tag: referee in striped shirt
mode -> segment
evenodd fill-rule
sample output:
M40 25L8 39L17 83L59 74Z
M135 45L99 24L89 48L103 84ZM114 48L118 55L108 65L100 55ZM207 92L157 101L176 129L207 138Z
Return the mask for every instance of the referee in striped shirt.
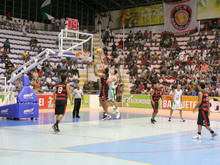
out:
M74 105L73 114L73 118L80 118L79 113L81 105L82 102L82 104L84 103L83 92L80 88L79 83L78 84L77 82L76 87L73 91L72 94L73 92L72 103L74 98Z

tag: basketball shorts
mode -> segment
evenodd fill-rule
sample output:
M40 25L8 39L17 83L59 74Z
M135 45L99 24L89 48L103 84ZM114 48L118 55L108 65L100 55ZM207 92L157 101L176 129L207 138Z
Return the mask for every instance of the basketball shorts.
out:
M60 114L64 115L66 110L66 104L56 104L55 107L55 115L62 115Z
M210 126L209 116L208 115L208 111L203 111L199 110L197 124L199 125L206 126Z
M152 107L154 112L158 112L159 103L158 102L154 102L154 104L151 102Z
M108 100L111 101L115 102L116 100L116 89L114 88L110 88L108 91Z
M108 99L108 92L109 88L107 87L102 87L100 93L99 97L104 101L107 101Z
M182 106L180 102L173 102L171 108L173 110L177 110L175 109L182 110Z

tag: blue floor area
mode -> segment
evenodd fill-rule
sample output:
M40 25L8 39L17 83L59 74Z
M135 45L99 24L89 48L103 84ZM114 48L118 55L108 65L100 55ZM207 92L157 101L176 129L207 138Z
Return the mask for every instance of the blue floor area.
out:
M40 113L39 115L39 119L35 120L26 119L22 119L18 121L16 120L8 120L5 118L0 119L0 127L9 126L17 126L32 125L36 125L51 124L55 122L55 119L54 112L49 112L47 113ZM101 120L103 116L103 113L100 111L94 111L92 112L84 111L82 112L81 113L81 117L80 119L76 118L72 118L72 112L67 112L61 122L61 123L78 122L93 121L97 120ZM129 119L130 118L134 118L143 117L143 115L143 114L139 114L127 113L123 112L125 113L121 113L121 118ZM115 115L112 115L112 119L110 120L115 120ZM146 115L144 115L144 116L148 116Z
M83 111L80 113L81 119L72 119L72 112L67 112L64 118L60 124L61 133L54 133L51 127L55 120L54 112L44 113L40 113L39 120L24 120L16 121L12 120L0 119L0 163L6 165L22 164L23 165L40 165L38 163L58 165L62 164L99 165L136 165L140 164L167 165L220 165L220 137L218 136L214 139L210 139L210 133L204 129L202 131L202 140L192 140L192 136L196 134L197 125L195 119L187 120L181 123L179 118L173 118L172 122L168 122L167 117L158 115L156 124L150 124L151 115L122 112L121 118L116 120L114 114L111 120L102 121L102 111ZM220 123L217 121L211 121L211 125L218 134L220 134Z
M158 165L190 165L188 164L196 165L198 164L203 165L207 165L209 164L216 165L220 164L220 159L215 159L220 156L220 138L211 139L207 137L211 135L206 132L205 134L206 138L201 140L192 140L191 136L193 135L192 131L187 132L183 132L172 134L167 134L158 136L154 136L142 138L138 138L126 140L117 141L86 145L82 146L74 147L68 147L64 149L86 153L94 154L111 157L138 162L147 163Z

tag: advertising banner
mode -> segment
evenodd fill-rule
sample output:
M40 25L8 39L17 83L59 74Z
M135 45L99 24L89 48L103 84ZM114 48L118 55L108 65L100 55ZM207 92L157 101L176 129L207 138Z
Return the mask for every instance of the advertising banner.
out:
M54 109L54 106L53 108L54 104L53 95L37 95L38 97L39 109ZM89 107L90 103L89 95L84 95L84 100L85 100L84 104L81 105L82 109L84 107ZM2 104L4 99L4 95L0 95L0 107ZM69 99L68 101L67 108L72 108L75 106L71 105L70 104Z
M53 109L54 108L53 105L54 104L53 95L37 95L38 97L39 109Z
M123 95L123 102L122 100L123 107L127 107L142 108L150 108L148 109L152 108L150 98L150 96L144 95Z
M0 95L0 106L3 105L4 97L4 95Z
M210 106L210 110L211 112L215 112L220 113L220 98L218 97L211 97L209 98Z
M206 19L215 18L219 18L220 16L220 0L198 0L198 8L197 17L199 20Z
M90 104L90 96L88 95L84 95L84 104L81 104L81 108L89 108ZM68 99L67 108L73 108L74 106L75 105L70 105L70 101Z
M180 31L189 31L196 28L198 25L196 20L211 19L216 18L220 18L220 0L184 0L181 2L173 3L169 3L164 0L164 3L155 5L132 8L122 10L118 10L112 11L108 13L104 13L98 14L95 20L95 25L101 24L102 29L106 29L108 25L112 29L122 29L124 24L124 28L129 28L143 26L156 25L165 23L165 28L176 33Z
M102 29L104 29L108 26L112 29L116 29L123 28L123 25L126 29L127 28L135 27L152 25L163 24L164 22L163 4L159 4L157 5L145 6L120 10L113 11L108 14L101 13L101 14L97 16L96 20L96 24L97 26L98 22L101 22Z
M183 96L182 99L182 109L185 111L192 111L194 107L195 107L198 102L198 97L188 96ZM162 109L166 110L170 110L172 102L172 97L170 96L163 96L162 107Z
M162 4L160 4L158 5L146 6L134 8L127 9L118 11L119 18L120 28L123 28L123 24L125 28L143 26L159 24L163 24L164 20L163 13L163 8Z

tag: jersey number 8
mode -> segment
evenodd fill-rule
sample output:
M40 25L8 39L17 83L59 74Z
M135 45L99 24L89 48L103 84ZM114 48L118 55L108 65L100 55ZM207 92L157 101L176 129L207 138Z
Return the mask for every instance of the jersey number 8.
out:
M58 93L62 93L63 87L58 87Z

